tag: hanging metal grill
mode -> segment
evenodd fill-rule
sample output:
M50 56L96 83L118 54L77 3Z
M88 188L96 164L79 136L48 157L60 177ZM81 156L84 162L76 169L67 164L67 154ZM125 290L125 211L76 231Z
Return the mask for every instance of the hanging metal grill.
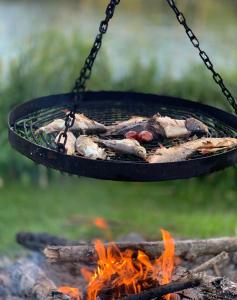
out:
M151 164L130 155L120 154L112 154L108 160L94 160L79 156L70 156L65 154L65 147L68 131L73 127L76 113L82 113L92 119L105 125L111 125L118 121L126 120L135 115L149 117L158 112L162 115L171 117L175 119L185 119L193 117L208 125L210 137L228 137L237 138L237 118L233 115L216 108L198 103L178 98L149 94L125 92L85 92L85 83L90 77L93 65L102 43L102 39L107 30L109 21L113 16L115 8L119 4L120 0L111 0L106 10L106 18L101 22L100 31L96 38L90 53L71 93L44 97L27 102L13 109L9 117L9 139L12 146L17 150L34 161L48 167L72 174L103 179L134 181L154 181L187 178L219 170L237 163L237 149L235 148L206 156L198 154L193 155L188 159L183 161ZM201 49L197 38L187 24L183 15L178 9L173 0L166 0L176 14L178 20L183 26L192 43L199 51L200 56L207 67L212 73L214 79L237 114L237 103L223 82L222 78L215 70L207 54ZM65 119L65 128L56 142L56 133L48 134L36 134L37 129L59 118ZM148 154L154 152L158 145L156 140L144 145ZM162 144L167 147L171 147L178 141L163 139ZM65 115L65 108L70 112ZM114 138L107 135L106 139Z

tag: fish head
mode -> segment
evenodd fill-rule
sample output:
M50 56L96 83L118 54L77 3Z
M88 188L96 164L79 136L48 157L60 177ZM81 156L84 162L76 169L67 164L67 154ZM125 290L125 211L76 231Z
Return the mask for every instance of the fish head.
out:
M195 118L188 118L186 121L185 125L188 131L189 131L193 134L207 134L209 131L208 126L202 122Z

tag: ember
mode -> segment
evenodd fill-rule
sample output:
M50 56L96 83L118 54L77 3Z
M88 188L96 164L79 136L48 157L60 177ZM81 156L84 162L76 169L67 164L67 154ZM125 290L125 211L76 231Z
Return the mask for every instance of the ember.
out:
M164 253L157 259L152 260L143 251L128 249L121 252L115 243L110 243L106 249L105 245L99 240L95 241L95 248L98 256L97 267L94 271L84 268L81 269L81 273L88 283L86 291L87 296L87 300L96 300L99 295L110 293L112 299L118 299L130 294L137 294L144 290L151 288L154 286L168 284L171 280L174 264L174 258L175 250L174 241L169 233L165 230L161 230L164 243ZM65 288L65 294L68 294L68 292L77 290L78 294L80 295L77 289ZM170 300L170 295L168 295L163 299ZM58 290L64 293L64 289L62 287ZM75 300L81 299L79 295Z

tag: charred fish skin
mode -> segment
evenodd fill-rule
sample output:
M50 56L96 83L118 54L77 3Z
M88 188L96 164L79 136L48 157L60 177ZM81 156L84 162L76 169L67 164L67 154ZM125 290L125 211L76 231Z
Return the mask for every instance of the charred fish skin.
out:
M215 153L221 150L226 150L231 149L237 147L237 138L231 138L225 137L227 138L202 138L194 140L172 147L168 148L162 147L163 148L158 148L154 154L150 155L146 160L150 163L165 163L183 161L187 159L190 156L195 153L199 153L205 155Z
M100 138L99 143L112 150L118 153L128 154L139 157L140 158L144 160L145 158L146 160L146 150L145 148L141 146L139 142L133 139L112 140L101 140Z
M77 139L75 145L77 153L87 158L93 159L94 160L98 159L105 160L107 156L105 151L104 149L99 147L97 143L94 142L92 138L89 137L84 135L80 135Z
M117 122L111 125L106 127L107 129L107 131L105 135L106 136L110 135L113 136L125 135L127 132L132 131L140 131L145 130L148 118L147 117L143 117L135 116L125 121Z
M147 121L143 121L139 122L135 124L133 124L127 127L121 128L111 132L108 132L109 135L114 136L112 135L116 136L120 136L125 135L130 131L134 131L138 132L145 131L147 127Z
M72 132L67 132L67 140L65 146L65 151L67 155L74 155L75 153L76 138ZM59 140L59 137L62 132L60 132L55 139L55 143L57 144ZM62 138L62 143L63 141L63 136Z
M199 120L195 118L191 117L191 118L186 119L185 125L188 131L192 134L207 134L209 133L209 129L208 126Z

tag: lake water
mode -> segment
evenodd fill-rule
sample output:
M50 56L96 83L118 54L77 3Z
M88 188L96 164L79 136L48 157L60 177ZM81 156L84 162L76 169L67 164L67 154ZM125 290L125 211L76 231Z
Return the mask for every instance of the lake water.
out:
M147 65L152 60L158 64L160 73L169 69L175 78L182 75L191 63L200 61L195 48L193 49L173 14L164 0L123 0L118 8L103 44L104 51L107 51L113 65L115 77L121 76L128 70L133 58L139 58L142 64ZM59 30L68 35L75 31L89 41L93 41L99 22L104 15L104 11L107 1L103 0L15 0L0 1L0 51L1 59L5 67L18 54L19 50L24 50L28 43L37 33L52 30ZM237 0L177 0L179 7L185 12L188 21L200 39L202 47L207 51L217 65L219 69L228 70L236 69L237 49L236 27L237 23Z

